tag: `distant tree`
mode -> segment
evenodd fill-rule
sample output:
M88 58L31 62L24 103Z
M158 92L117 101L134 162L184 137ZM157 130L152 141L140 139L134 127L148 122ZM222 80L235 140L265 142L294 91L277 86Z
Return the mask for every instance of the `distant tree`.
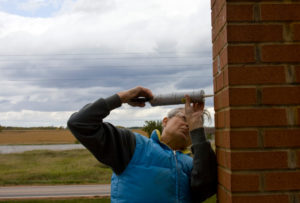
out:
M212 134L206 134L206 138L209 140L213 139L212 138Z
M162 121L156 120L158 121L149 120L151 121L145 121L145 123L143 127L142 128L143 131L147 132L149 136L151 135L152 131L156 129L160 131L161 133L162 131Z
M0 124L0 133L3 129L3 128Z

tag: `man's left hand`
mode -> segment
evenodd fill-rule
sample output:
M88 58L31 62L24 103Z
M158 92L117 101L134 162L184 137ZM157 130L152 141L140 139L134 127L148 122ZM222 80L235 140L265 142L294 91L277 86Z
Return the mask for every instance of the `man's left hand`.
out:
M185 105L185 115L189 126L189 130L191 131L198 128L202 128L203 126L203 118L204 102L200 103L195 103L191 104L190 97L187 95L185 95L186 102Z

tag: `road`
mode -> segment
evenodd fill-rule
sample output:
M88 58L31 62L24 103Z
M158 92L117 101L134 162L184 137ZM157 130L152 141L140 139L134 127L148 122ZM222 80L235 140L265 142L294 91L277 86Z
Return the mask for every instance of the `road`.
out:
M100 185L66 185L44 186L16 186L0 187L0 200L7 199L21 199L44 198L60 198L81 197L110 196L110 184L102 184Z

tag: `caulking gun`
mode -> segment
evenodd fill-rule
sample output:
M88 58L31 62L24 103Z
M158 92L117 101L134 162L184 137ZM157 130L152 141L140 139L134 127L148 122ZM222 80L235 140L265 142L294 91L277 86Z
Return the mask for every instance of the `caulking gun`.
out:
M152 105L150 106L156 106L169 105L184 104L185 102L185 95L189 95L191 100L191 103L204 102L205 98L207 97L211 97L214 95L205 95L204 90L199 90L201 91L196 91L180 93L179 92L175 93L164 94L156 95L151 99L152 98L141 97L135 98L130 100L130 102L148 102Z

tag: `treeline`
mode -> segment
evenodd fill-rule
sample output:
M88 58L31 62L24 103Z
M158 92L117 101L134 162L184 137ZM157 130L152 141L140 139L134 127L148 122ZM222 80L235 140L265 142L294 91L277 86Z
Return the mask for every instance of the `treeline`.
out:
M3 130L64 130L68 128L66 127L61 126L59 127L52 126L38 127L23 127L5 126L1 126L0 124L0 132ZM151 133L154 129L159 129L157 130L162 131L162 122L159 120L153 121L155 120L151 120L149 121L145 121L145 123L143 127L139 127L137 126L133 127L129 127L126 129L140 129L144 131L150 135ZM205 133L208 139L214 139L215 129L214 127L204 127L205 131ZM121 128L127 128L125 127L121 126L117 126L116 127Z
M147 132L148 135L151 135L152 131L156 129L162 132L163 128L162 125L162 121L158 120L147 120L149 121L145 121L145 123L143 127L141 128L140 129L146 132ZM204 127L205 132L207 139L213 140L214 138L215 132L215 128L213 127Z

